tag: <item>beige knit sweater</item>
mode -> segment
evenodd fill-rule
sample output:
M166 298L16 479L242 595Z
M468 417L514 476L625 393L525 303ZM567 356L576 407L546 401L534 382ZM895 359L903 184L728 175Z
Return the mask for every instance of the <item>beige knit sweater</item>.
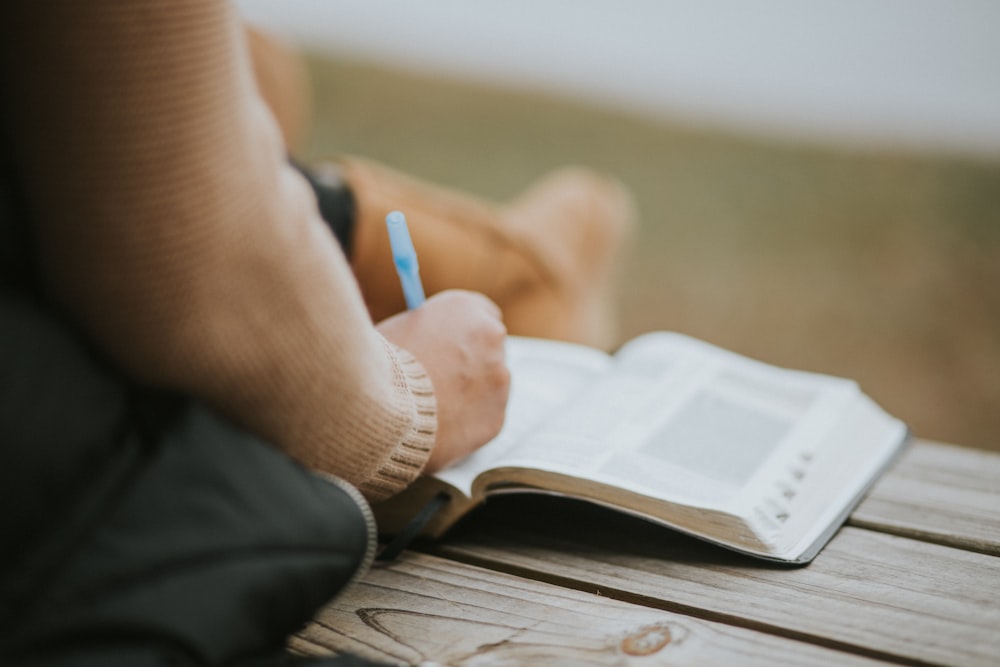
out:
M222 0L175 0L149 3L132 0L45 1L4 3L0 13L4 136L20 171L31 211L44 279L51 293L122 367L143 381L184 391L203 399L307 465L341 476L376 500L401 489L419 473L433 444L436 426L434 395L425 371L410 355L386 342L372 326L344 256L321 219L307 184L287 165L278 128L256 90L242 29L234 9Z

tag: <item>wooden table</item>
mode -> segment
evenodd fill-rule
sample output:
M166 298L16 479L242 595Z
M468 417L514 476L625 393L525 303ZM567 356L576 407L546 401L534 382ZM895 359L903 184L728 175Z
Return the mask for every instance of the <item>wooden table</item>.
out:
M392 663L482 666L545 665L867 665L871 664L1000 665L1000 455L916 440L876 485L845 526L809 566L794 568L766 564L606 510L551 498L511 498L493 501L440 543L405 553L397 562L376 568L358 585L327 607L291 645L302 652L347 651Z

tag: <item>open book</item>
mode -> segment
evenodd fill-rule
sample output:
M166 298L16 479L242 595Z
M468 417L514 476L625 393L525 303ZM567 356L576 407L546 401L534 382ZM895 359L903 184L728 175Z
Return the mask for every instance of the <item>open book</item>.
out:
M449 499L427 525L424 534L436 538L491 494L532 492L563 495L598 503L754 556L792 563L809 562L826 543L907 439L906 425L886 413L849 380L770 366L679 334L653 332L630 341L612 356L584 346L511 336L507 347L512 380L506 423L498 437L455 466L417 481L410 489L375 508L381 527L391 532L407 522L426 501L444 491Z

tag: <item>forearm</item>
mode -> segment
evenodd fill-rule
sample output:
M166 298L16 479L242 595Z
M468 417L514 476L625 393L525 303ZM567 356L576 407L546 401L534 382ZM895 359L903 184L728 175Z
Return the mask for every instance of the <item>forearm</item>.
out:
M139 379L198 395L307 463L347 477L376 496L403 486L421 467L434 438L433 396L418 364L390 348L372 327L341 252L320 219L307 185L287 164L278 129L255 91L239 24L227 5L196 0L151 6L105 1L86 3L38 3L5 17L7 48L17 55L18 69L5 71L5 86L18 102L9 121L33 214L43 276L51 292L114 359Z

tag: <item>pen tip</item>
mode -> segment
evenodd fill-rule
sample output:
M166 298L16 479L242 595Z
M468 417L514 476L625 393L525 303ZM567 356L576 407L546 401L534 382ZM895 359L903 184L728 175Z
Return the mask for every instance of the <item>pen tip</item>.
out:
M386 217L387 224L392 225L396 225L405 224L405 218L402 212L398 211L391 211Z

